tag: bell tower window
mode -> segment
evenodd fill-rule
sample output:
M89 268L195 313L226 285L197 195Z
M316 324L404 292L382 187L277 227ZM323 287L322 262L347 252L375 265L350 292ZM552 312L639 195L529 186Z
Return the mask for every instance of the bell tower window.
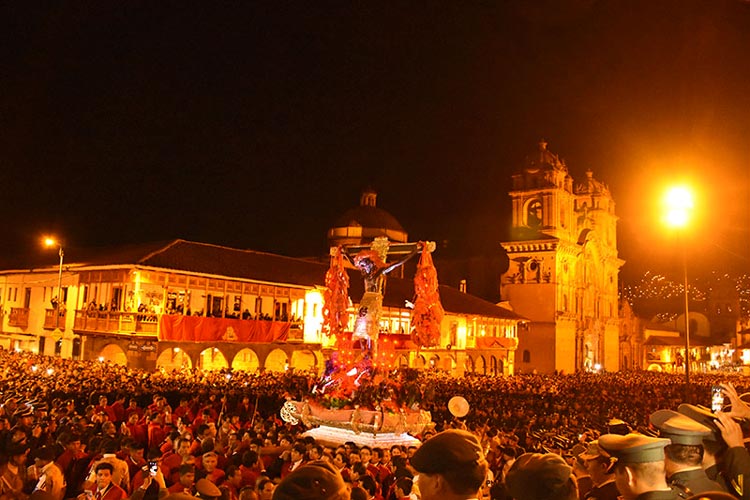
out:
M537 228L542 225L543 215L543 206L541 200L537 199L533 199L528 203L526 213L526 225L531 228Z

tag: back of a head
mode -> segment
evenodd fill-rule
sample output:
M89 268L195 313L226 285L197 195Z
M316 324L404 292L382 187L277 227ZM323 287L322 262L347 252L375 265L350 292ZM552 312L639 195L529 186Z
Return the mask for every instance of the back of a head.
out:
M361 487L357 486L351 489L350 496L350 500L368 500L368 495L365 489Z
M349 492L339 472L330 464L324 461L314 461L303 465L284 478L275 489L273 495L273 500L348 500Z
M545 500L554 498L561 500L574 500L578 497L577 484L572 474L572 469L561 456L551 453L544 454L534 453L526 453L517 458L506 477L506 486L509 494L517 500Z
M420 473L431 474L440 474L446 481L452 491L457 494L476 494L486 477L488 466L483 450L476 436L466 431L453 429L449 429L438 434L424 442L414 454L411 460L412 467Z

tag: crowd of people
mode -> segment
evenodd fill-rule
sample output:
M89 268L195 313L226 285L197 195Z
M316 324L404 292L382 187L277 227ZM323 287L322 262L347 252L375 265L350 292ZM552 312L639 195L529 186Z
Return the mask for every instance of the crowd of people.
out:
M301 434L307 429L281 420L278 413L286 399L302 400L310 395L317 380L316 374L296 371L253 373L238 371L142 371L97 361L76 361L24 352L0 351L0 500L22 500L45 493L44 500L86 500L157 499L171 494L239 500L270 499L278 486L278 498L308 498L298 492L289 497L280 496L290 487L284 480L306 464L318 464L313 473L340 475L350 498L381 499L429 498L429 493L413 482L418 474L421 485L438 465L418 456L426 454L415 446L369 447L349 443L329 447ZM465 448L472 457L475 439L488 470L477 494L482 498L520 498L511 492L514 466L578 475L576 494L582 499L596 489L619 447L665 448L663 437L657 446L649 442L621 443L607 436L639 431L639 436L670 435L654 422L655 411L678 408L681 404L710 405L712 385L723 384L729 401L741 406L739 395L750 385L740 376L695 374L688 389L680 376L646 372L552 375L525 374L508 377L469 375L457 378L435 371L412 372L419 409L430 411L435 426L416 438L439 444L448 431L447 444ZM452 396L463 396L471 409L463 419L452 415L447 405ZM710 430L717 435L731 425L731 419ZM706 430L692 430L694 443L703 440ZM450 464L452 449L440 451L441 461ZM723 480L722 489L732 491L731 480ZM625 427L626 432L614 432L614 426ZM735 428L729 439L737 439Z

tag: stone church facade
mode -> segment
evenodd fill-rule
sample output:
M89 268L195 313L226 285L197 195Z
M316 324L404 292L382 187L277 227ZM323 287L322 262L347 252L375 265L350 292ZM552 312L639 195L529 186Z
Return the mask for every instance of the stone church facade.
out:
M510 193L513 211L510 240L501 244L509 256L509 267L501 280L501 297L517 313L532 321L527 329L519 332L519 346L516 352L516 368L518 372L564 372L605 370L614 371L619 369L618 273L623 263L617 253L615 203L607 186L594 178L590 170L581 182L574 182L564 161L548 150L546 142L541 141L536 152L526 158L523 168L513 176L513 187Z

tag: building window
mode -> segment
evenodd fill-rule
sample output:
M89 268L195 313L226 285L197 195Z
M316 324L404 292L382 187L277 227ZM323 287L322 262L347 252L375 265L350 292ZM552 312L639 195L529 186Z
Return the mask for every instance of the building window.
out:
M526 215L526 226L533 228L537 228L542 225L543 217L543 206L541 200L535 199L529 202L527 206Z
M522 362L525 363L530 363L530 361L531 355L529 350L524 350L522 356Z

